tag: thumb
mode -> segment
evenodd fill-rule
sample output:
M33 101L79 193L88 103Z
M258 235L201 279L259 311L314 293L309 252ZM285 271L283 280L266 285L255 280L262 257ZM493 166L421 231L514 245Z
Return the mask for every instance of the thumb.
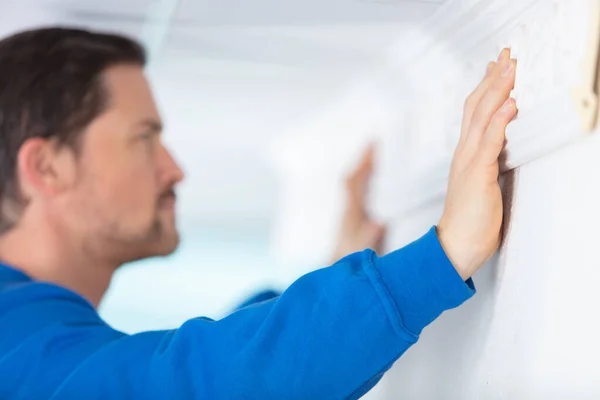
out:
M369 248L373 249L379 254L382 249L383 245L383 240L385 236L386 232L386 227L382 224L370 222L365 231L365 243L367 243Z

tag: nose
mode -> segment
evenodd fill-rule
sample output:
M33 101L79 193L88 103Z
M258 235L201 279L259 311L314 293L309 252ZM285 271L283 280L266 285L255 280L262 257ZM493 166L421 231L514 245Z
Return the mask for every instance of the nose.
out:
M162 155L160 164L161 166L160 170L161 180L169 181L173 183L178 183L182 181L185 176L183 170L166 147L161 145L162 149Z

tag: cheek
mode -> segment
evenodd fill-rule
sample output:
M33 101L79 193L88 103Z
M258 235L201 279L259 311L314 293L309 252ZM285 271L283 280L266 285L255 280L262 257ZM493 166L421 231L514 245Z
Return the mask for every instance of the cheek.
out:
M150 213L154 213L156 208L157 194L156 186L153 174L143 169L125 172L116 171L110 181L105 183L105 191L111 195L109 202L115 209L119 209L123 217L140 215L142 218Z
M139 229L144 229L156 217L157 191L154 176L146 169L117 168L114 164L89 175L82 184L80 200L90 219L97 221L97 224L103 225L120 226L119 230L132 231Z
M83 207L89 219L99 225L110 226L131 232L147 227L156 217L157 207L158 187L152 158L145 152L143 147L133 146L117 137L106 135L95 135L84 150L78 183L81 203L78 207Z

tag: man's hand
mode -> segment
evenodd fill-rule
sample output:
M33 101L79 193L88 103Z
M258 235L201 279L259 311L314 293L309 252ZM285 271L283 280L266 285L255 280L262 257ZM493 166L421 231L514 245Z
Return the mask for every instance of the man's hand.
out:
M499 170L498 158L504 145L506 128L517 112L515 101L509 97L515 81L516 60L510 58L510 49L503 49L497 63L490 63L485 78L468 98L464 107L461 136L454 155L450 173L448 191L443 215L437 227L439 239L449 258L463 279L471 277L496 251L501 239L501 228L503 217L501 190L498 182Z
M369 248L379 252L382 250L384 235L385 235L385 227L371 219L367 212L366 205L368 190L373 168L374 154L374 149L371 145L365 152L359 164L352 174L346 179L346 209L342 221L332 262L333 263L345 256L355 252Z

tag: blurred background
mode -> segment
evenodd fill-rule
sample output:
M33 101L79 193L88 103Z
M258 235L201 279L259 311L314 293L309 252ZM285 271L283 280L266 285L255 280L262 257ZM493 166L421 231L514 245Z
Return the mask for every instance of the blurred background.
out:
M103 0L1 0L0 29L1 36L29 27L52 24L65 24L119 32L136 37L148 47L151 61L148 70L166 126L165 140L186 171L188 177L179 190L179 222L183 242L178 252L169 258L144 261L120 270L101 308L102 315L116 328L129 332L174 327L194 316L220 317L249 295L266 288L282 289L302 272L323 266L330 255L333 237L341 199L338 186L329 183L339 181L368 137L377 132L365 132L363 137L347 137L340 129L299 140L296 128L312 118L360 75L378 63L403 32L433 14L442 1L376 0L307 0L291 2L272 0ZM286 248L279 229L283 221L297 223L297 229L314 230L311 220L294 215L293 209L309 207L322 232L314 242L296 244L295 250ZM295 189L281 191L288 174L295 174L298 189L316 195L290 198ZM313 168L330 179L316 182L302 172ZM335 162L328 162L327 153L336 148ZM315 148L328 149L315 159ZM289 205L293 199L306 203Z

